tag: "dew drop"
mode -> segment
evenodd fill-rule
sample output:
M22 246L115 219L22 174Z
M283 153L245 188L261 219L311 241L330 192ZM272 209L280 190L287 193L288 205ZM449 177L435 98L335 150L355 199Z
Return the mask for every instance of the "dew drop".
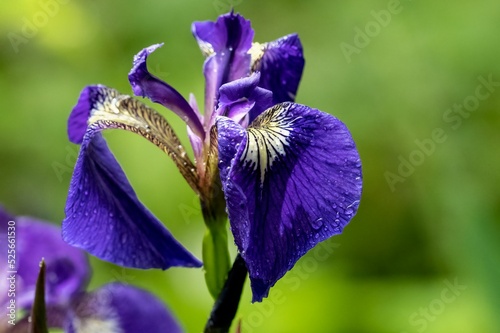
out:
M316 230L320 229L323 225L323 218L319 218L311 222L311 226Z

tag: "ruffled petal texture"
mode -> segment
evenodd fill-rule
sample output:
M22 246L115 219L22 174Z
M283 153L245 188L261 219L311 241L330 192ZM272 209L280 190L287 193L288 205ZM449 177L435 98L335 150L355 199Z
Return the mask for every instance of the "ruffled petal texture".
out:
M340 233L357 211L362 189L361 162L353 140L346 126L333 116L302 105L291 103L281 103L267 110L252 123L247 130L231 120L223 117L218 118L219 167L232 231L238 248L248 267L253 294L253 301L260 301L267 296L270 288L310 249L323 240Z
M81 147L71 182L65 210L66 216L63 222L62 231L64 240L70 244L83 249L99 258L122 266L140 268L159 268L164 269L174 266L200 267L201 263L184 248L175 239L162 224L139 200L118 163L108 148L100 133L103 129L112 128L126 129L142 135L167 152L180 165L186 168L187 161L183 161L186 154L174 149L179 149L171 137L172 133L164 133L170 129L155 112L127 96L120 95L114 90L101 86L91 86L84 90L70 117L69 124L77 124L72 118L87 114L89 124L81 141ZM81 132L77 126L70 127L70 138L73 133L75 141L80 141L76 134ZM191 164L186 172L196 172Z
M97 290L91 293L82 295L74 301L75 305L72 318L65 332L72 333L98 332L103 333L142 333L146 332L151 333L181 333L182 329L173 317L167 310L161 301L148 292L139 288L117 283L108 284Z
M261 71L261 78L259 86L273 92L273 100L274 104L289 101L294 101L296 96L305 63L302 46L297 34L291 34L263 45L255 44L252 48L254 56L252 60L252 71Z
M214 111L217 105L219 87L224 84L247 76L250 71L250 56L248 52L251 47L254 33L249 20L244 19L241 15L232 12L227 14L219 16L216 22L209 21L193 23L192 28L193 34L197 40L202 52L207 58L205 61L203 71L206 79L205 94L205 110L206 124L212 124L211 120L215 118Z

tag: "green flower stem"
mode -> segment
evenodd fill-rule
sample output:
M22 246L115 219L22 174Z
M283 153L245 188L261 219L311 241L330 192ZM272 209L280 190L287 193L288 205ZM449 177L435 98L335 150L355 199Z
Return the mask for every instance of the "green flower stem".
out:
M203 177L200 178L200 203L204 220L207 228L203 241L202 253L206 283L210 293L214 299L217 299L223 287L230 269L230 259L227 241L227 225L228 217L226 211L226 205L218 168L218 158L217 129L214 125L210 131L210 135L208 139L207 154L205 157L206 162Z
M206 231L203 241L203 259L206 283L209 291L213 298L216 299L223 287L230 267L230 258L227 243L227 233L226 222L209 226Z

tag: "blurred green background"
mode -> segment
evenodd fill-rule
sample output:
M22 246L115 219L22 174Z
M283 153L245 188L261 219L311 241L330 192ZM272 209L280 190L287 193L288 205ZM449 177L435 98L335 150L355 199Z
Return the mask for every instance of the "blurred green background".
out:
M393 1L291 1L237 0L177 1L59 0L59 8L45 6L49 0L1 0L0 15L0 201L14 214L35 216L58 223L64 218L65 197L78 150L66 137L66 120L83 86L100 82L131 94L127 78L133 55L144 47L162 41L166 45L151 56L149 63L152 72L169 82L185 96L192 92L203 101L202 56L189 28L193 21L212 20L232 7L252 21L257 41L266 42L292 32L298 32L304 45L306 66L297 101L334 114L348 125L360 150L364 171L364 191L359 212L343 234L326 242L326 246L310 251L271 291L270 297L261 304L253 304L247 283L237 318L242 320L243 333L266 332L412 333L417 332L500 332L500 198L499 194L500 88L500 2L494 0L474 2L407 0L395 5ZM141 199L184 245L200 257L204 229L197 200L168 157L143 139L129 133L108 131L105 135ZM204 284L202 270L172 269L164 272L125 269L91 258L94 271L91 288L116 280L144 287L162 298L189 333L201 331L213 303ZM186 144L185 125L160 106L153 106L168 118ZM27 21L37 25L28 37L21 34Z

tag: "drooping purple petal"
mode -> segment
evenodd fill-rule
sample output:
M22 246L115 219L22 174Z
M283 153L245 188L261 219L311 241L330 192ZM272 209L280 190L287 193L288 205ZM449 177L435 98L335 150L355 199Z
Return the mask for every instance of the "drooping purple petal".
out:
M241 124L240 122L248 113L249 123L265 110L273 105L272 98L272 93L268 90L258 87L260 77L260 73L254 73L247 77L224 84L219 90L220 94L218 109L217 108L216 114L225 116Z
M202 139L206 136L201 121L200 115L196 112L193 109L183 96L172 87L165 82L150 73L147 68L147 59L149 55L164 44L156 44L142 50L134 57L133 66L128 76L131 85L135 95L149 98L154 102L161 104L175 113L189 126L194 133Z
M202 51L208 57L205 61L203 71L206 79L205 94L205 125L211 126L214 118L213 112L217 105L219 87L225 83L242 78L248 75L250 71L250 55L248 54L253 38L254 33L249 20L244 19L241 15L232 12L227 14L219 16L216 22L207 21L203 22L195 22L192 26L192 31Z
M1 280L0 285L7 281L7 277L14 274L16 283L15 294L16 308L25 310L31 308L34 296L40 261L44 258L47 269L46 273L45 300L48 308L55 309L67 306L71 298L77 293L85 289L90 276L90 268L84 252L68 245L62 240L60 229L54 225L47 222L28 217L11 217L0 206L0 223L2 227L0 232L2 253L6 256L4 261L7 265L8 250L12 250L10 259L14 259L15 264L12 266L8 265L0 272ZM5 302L9 301L7 292L2 291L0 298L0 305L3 310ZM3 226L7 226L5 234ZM7 244L13 244L9 249ZM50 313L48 319L53 319Z
M117 283L108 284L97 290L91 293L82 295L78 298L74 300L74 310L72 315L72 319L65 332L72 333L99 332L112 333L181 333L182 330L180 326L161 301L148 292L139 288Z
M256 44L252 47L261 49L251 53L257 54L253 61L252 70L259 70L261 74L260 86L273 92L273 100L274 104L290 101L294 102L302 74L305 62L301 43L297 34L291 34L263 45Z
M310 249L320 242L340 232L357 211L362 187L360 159L351 135L345 125L333 116L302 105L291 103L281 103L266 111L252 123L246 131L228 118L221 117L217 122L219 139L219 167L232 231L238 248L248 267L253 293L253 301L260 301L267 296L270 288Z
M84 137L71 182L65 210L66 216L63 222L62 228L64 240L70 244L83 249L99 258L122 266L140 268L159 268L166 269L172 266L198 267L202 264L179 244L161 223L140 202L115 158L109 150L99 131L103 129L99 123L95 126L91 126Z

